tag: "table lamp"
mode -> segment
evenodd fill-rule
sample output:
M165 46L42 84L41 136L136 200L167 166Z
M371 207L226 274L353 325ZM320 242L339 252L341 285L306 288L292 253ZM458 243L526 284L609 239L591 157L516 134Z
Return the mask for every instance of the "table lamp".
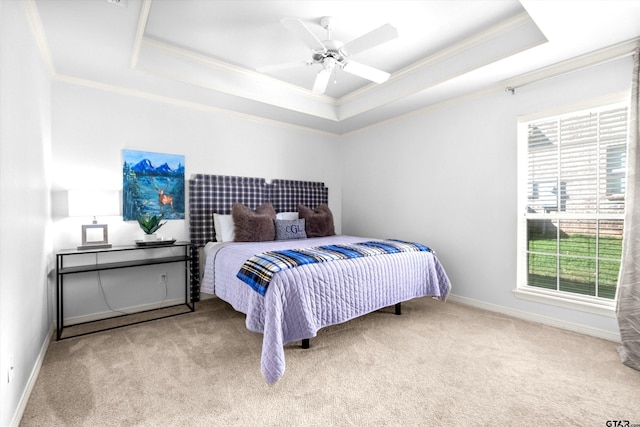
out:
M76 217L80 216L87 217L93 217L92 223L88 224L82 225L82 244L77 248L84 250L88 249L109 248L112 246L108 241L108 224L98 224L97 216L115 216L119 215L119 192L115 190L68 190L67 194L68 206L68 215Z

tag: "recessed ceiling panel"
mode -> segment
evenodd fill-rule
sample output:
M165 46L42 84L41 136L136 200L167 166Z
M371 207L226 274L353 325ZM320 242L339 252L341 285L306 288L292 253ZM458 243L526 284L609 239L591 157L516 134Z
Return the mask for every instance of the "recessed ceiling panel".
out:
M356 61L392 74L444 49L524 12L518 1L273 1L249 1L153 0L145 30L145 35L213 58L251 70L284 64L298 64L295 66L272 70L265 74L311 91L317 73L322 69L321 64L304 65L313 58L311 49L298 37L281 24L282 19L288 17L298 18L321 40L331 39L346 43L387 23L395 27L399 34L398 38L353 56ZM369 81L337 69L331 77L326 94L335 98L340 98L369 84ZM335 24L329 35L320 24L323 16L335 17Z

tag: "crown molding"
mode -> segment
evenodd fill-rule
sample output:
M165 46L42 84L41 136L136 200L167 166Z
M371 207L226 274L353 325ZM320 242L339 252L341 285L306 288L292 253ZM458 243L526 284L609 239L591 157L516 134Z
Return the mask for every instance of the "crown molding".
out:
M640 38L636 38L576 57L511 78L507 79L502 82L506 90L515 90L526 85L565 74L625 57L633 54L635 50L640 47Z
M180 58L204 65L209 68L243 76L262 83L280 87L282 89L307 97L316 101L321 100L329 104L335 105L334 99L325 95L317 95L308 90L292 84L265 75L251 70L209 57L205 55L194 52L151 37L145 36L142 40L142 45L154 48L171 56Z
M316 95L307 90L240 67L193 52L153 38L144 37L138 61L135 69L154 74L173 81L185 83L245 99L258 102L324 120L337 121L337 110L332 98Z
M349 102L341 105L337 116L340 121L357 116L373 109L405 100L474 71L547 42L546 38L532 19L525 12L464 40L394 74L390 80L368 92L358 92L358 97L349 99ZM460 61L461 56L466 59Z
M404 68L392 74L389 80L384 85L403 79L428 68L447 59L463 54L472 48L477 47L502 35L526 25L535 24L527 13L523 12L507 20L493 26L464 40L457 43ZM336 100L339 106L346 104L374 90L381 85L370 84Z
M451 107L485 95L504 90L505 86L510 89L516 89L525 85L555 77L568 73L625 57L634 54L635 50L640 47L640 38L637 38L577 57L525 74L500 82L491 85L469 93L435 103L380 122L345 133L341 136L349 136L370 130L374 128L409 119L413 117ZM578 109L591 107L594 103L600 105L606 103L620 102L629 96L629 92L620 92L593 100L588 104L573 104L571 108ZM535 115L518 117L519 120L532 120ZM557 111L565 111L567 106L561 106ZM548 110L545 114L549 114Z
M152 0L143 0L141 5L141 9L133 45L130 67L132 68L136 68L137 62L139 57L146 28L151 7Z

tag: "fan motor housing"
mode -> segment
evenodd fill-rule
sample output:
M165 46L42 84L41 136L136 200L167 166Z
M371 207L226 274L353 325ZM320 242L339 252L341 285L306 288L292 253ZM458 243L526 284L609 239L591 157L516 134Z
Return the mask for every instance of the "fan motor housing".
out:
M326 40L322 42L326 48L326 51L317 51L313 53L313 57L314 61L321 62L326 58L330 57L334 58L337 62L343 62L346 56L344 52L342 51L343 43L339 41L335 40Z

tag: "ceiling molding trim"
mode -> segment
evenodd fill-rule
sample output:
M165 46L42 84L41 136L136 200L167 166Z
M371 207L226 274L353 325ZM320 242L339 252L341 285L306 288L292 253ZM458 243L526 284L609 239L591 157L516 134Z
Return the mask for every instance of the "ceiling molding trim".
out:
M338 114L338 121L346 120L384 105L393 104L393 103L404 99L408 99L413 95L433 89L441 85L454 80L454 79L462 77L480 67L469 66L447 75L442 75L440 79L435 79L422 85L414 87L404 91L397 90L393 91L393 96L389 97L386 101L370 108L357 111L346 114ZM493 61L486 65L508 58L512 54L510 54L497 57ZM453 97L452 100L458 99L460 97ZM344 113L341 109L339 113ZM477 91L483 91L482 88ZM467 94L460 96L463 97L467 95ZM434 105L438 105L439 103L433 104ZM412 114L410 112L406 114ZM475 93L476 91L471 92Z
M422 114L429 113L453 106L495 92L504 91L506 86L515 88L536 82L594 66L609 61L623 58L632 54L640 43L640 37L631 40L555 64L536 71L519 76L515 78L496 83L476 91L435 103L388 119L341 134L343 136L349 136L391 123L403 121ZM628 96L627 92L612 94L609 99L619 100L621 97ZM517 82L520 86L508 86Z
M56 72L51 52L45 34L39 12L34 0L23 0L22 3L25 8L25 13L29 22L34 36L42 57L46 69L50 77L55 76Z
M308 115L334 121L338 120L335 105L318 102L309 98L302 89L294 91L283 90L282 86L275 86L271 83L270 78L255 79L250 74L244 73L228 72L229 67L224 64L222 72L216 65L221 63L199 55L189 53L185 55L185 51L162 42L145 38L141 55L136 69L152 73L165 78L255 101L276 106Z
M149 15L151 8L152 0L143 0L142 3L135 37L132 51L130 67L132 68L136 68L137 62L139 57L143 39L145 33Z
M266 101L250 94L244 93L237 91L229 90L213 84L209 84L199 79L189 79L183 76L179 76L162 71L155 67L146 67L139 64L135 70L140 71L165 79L173 81L171 82L181 83L206 89L212 92L224 93L225 94L252 101L263 103L292 111L301 114L328 120L335 122L337 121L334 110L331 110L332 115L322 114L318 112L300 111L300 110L284 104L281 105Z
M210 68L242 75L253 80L261 81L266 84L279 86L283 89L312 99L316 102L320 101L335 106L336 102L332 97L314 94L309 90L260 73L203 55L145 35L143 40L143 44L164 52L171 56L178 57L202 64Z
M301 114L332 121L337 121L337 109L333 103L319 102L320 98L315 95L309 96L310 92L305 89L265 76L218 61L200 54L194 53L156 39L144 37L136 70L148 72L169 80L207 89L249 100L275 106Z
M339 136L338 134L305 126L295 125L290 123L239 112L200 103L152 93L94 81L66 75L56 74L52 80L69 84L86 87L116 94L138 98L160 103L169 104L174 106L193 109L213 113L222 114L267 125L311 132L333 137Z
M402 78L391 80L373 92L361 97L339 107L337 116L340 121L348 119L381 106L391 104L426 91L465 75L475 70L499 61L547 42L546 38L532 20L525 14L520 14L514 18L483 32L422 61L423 67L411 67L412 80L408 78L409 74L405 74ZM513 42L517 40L513 31L526 32L527 40ZM466 52L470 59L465 62L459 61L457 56ZM505 41L500 48L496 48L496 42ZM415 80L422 83L414 84ZM475 49L470 53L471 48Z
M453 45L437 52L392 74L388 81L382 85L387 85L395 81L403 79L445 60L455 56L460 55L469 50L513 30L526 25L533 25L537 28L534 22L525 11L515 16L491 27ZM339 107L376 89L379 85L371 84L342 97L336 101ZM416 92L424 88L416 89Z
M426 67L455 56L460 55L473 48L488 42L507 33L528 25L533 26L540 31L535 23L526 12L524 12L516 16L491 27L464 40L438 52L416 63L397 72L398 78L408 74L412 74ZM544 42L548 41L545 36Z
M631 55L640 44L640 38L636 38L595 51L527 73L502 81L502 84L507 88L515 90L523 86L543 80L555 77L621 58Z
M163 72L155 68L141 66L139 65L136 69L156 76L165 79L173 80L178 82L203 88L211 91L224 93L229 95L264 103L265 101L255 97L247 96L247 94L228 90L214 85L208 84L200 80L186 78L177 76L173 74ZM299 113L321 118L332 121L337 121L335 116L329 116L297 111ZM277 107L286 108L280 105Z

